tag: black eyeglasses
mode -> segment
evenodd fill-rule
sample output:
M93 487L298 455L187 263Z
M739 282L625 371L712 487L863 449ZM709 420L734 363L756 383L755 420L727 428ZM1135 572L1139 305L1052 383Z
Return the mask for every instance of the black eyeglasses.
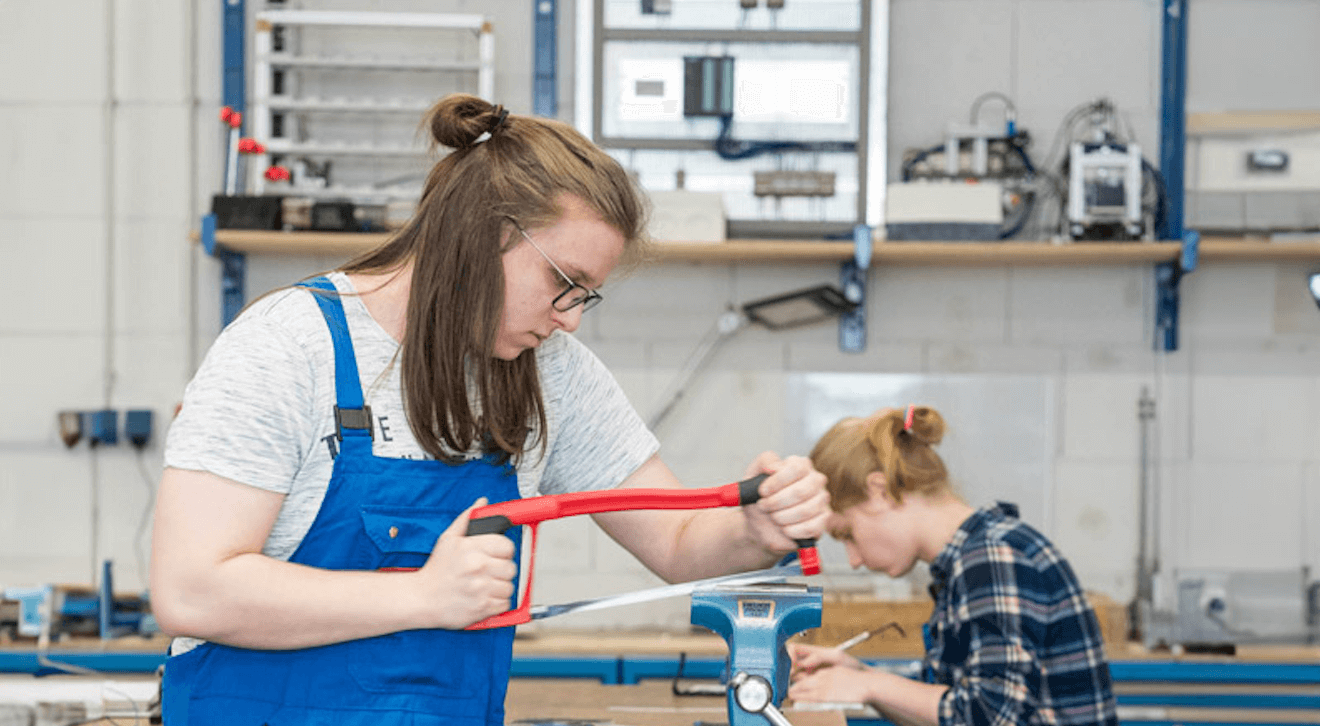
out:
M567 312L578 306L582 306L584 312L590 310L603 300L602 294L573 281L534 241L522 227L510 219L514 226L531 245L551 266L559 275L567 286L552 302L552 307L559 312Z

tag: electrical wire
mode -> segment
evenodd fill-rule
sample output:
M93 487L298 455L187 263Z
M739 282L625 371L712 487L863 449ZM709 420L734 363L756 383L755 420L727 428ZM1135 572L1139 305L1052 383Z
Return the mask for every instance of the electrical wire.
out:
M135 457L138 470L143 480L147 493L147 499L140 517L134 542L134 548L140 583L148 583L148 574L147 559L143 544L144 537L149 525L155 502L156 495L155 484L146 466L142 448L137 448Z
M856 142L832 142L828 141L808 142L782 141L739 141L733 139L731 134L733 115L720 115L720 132L714 142L714 149L719 156L726 160L738 160L750 158L769 153L781 153L789 151L828 152L856 152Z
M1023 131L1010 136L987 139L991 152L1003 159L1003 171L982 176L961 173L955 177L961 179L974 178L1001 181L1007 190L1018 196L1020 200L1009 212L998 236L1000 240L1011 238L1021 233L1035 213L1039 194L1036 189L1038 171L1026 148L1030 143L1030 136ZM941 144L920 150L903 162L900 172L902 181L909 182L919 173L918 167L932 155L945 153L945 145ZM951 178L944 172L927 171L920 174L924 178ZM1012 169L1009 160L1016 158L1019 164Z

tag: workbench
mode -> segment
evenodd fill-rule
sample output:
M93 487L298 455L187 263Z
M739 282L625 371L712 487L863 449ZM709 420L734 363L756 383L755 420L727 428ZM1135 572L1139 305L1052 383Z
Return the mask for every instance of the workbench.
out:
M641 726L689 726L696 722L725 722L723 698L706 696L674 696L669 689L682 655L685 681L718 678L728 649L722 639L709 633L536 631L533 627L515 639L513 673L507 704L508 722L589 720ZM1106 645L1123 723L1146 726L1260 724L1320 724L1320 646L1240 646L1236 656L1174 655L1166 651L1150 651L1135 643ZM98 679L152 679L153 668L163 661L167 639L68 642L53 647L50 657L109 672ZM872 725L880 723L874 712L859 709L809 710L788 704L784 711L795 726ZM18 667L35 662L35 653L21 642L0 649L0 669L19 672L4 679L31 678L29 669ZM882 667L896 667L921 657L918 651L868 660Z

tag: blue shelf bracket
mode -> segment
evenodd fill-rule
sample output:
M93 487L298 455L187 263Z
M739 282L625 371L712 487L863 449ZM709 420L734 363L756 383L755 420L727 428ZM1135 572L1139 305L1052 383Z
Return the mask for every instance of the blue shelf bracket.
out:
M533 0L534 8L533 101L534 114L553 119L557 114L557 0Z
M216 241L216 218L213 213L202 216L200 237L203 248L207 254L217 259L221 264L221 300L222 326L227 325L235 319L245 304L245 292L246 260L245 255L220 247Z
M1179 311L1180 303L1180 282L1185 275L1195 270L1198 258L1200 235L1195 231L1188 231L1183 234L1181 255L1173 261L1158 264L1155 269L1157 292L1157 299L1155 329L1155 349L1170 352L1178 350Z
M864 224L855 225L853 232L854 252L853 259L843 263L841 271L841 286L846 298L857 306L853 310L842 315L839 322L839 340L840 350L844 352L857 353L864 351L866 346L866 296L867 275L872 255L872 226Z

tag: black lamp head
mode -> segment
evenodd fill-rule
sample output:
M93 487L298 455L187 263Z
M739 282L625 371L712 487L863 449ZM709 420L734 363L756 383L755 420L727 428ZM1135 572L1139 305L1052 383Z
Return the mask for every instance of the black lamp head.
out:
M741 308L748 320L773 330L787 329L822 321L854 310L858 305L847 298L842 291L832 285L822 285L746 303Z

